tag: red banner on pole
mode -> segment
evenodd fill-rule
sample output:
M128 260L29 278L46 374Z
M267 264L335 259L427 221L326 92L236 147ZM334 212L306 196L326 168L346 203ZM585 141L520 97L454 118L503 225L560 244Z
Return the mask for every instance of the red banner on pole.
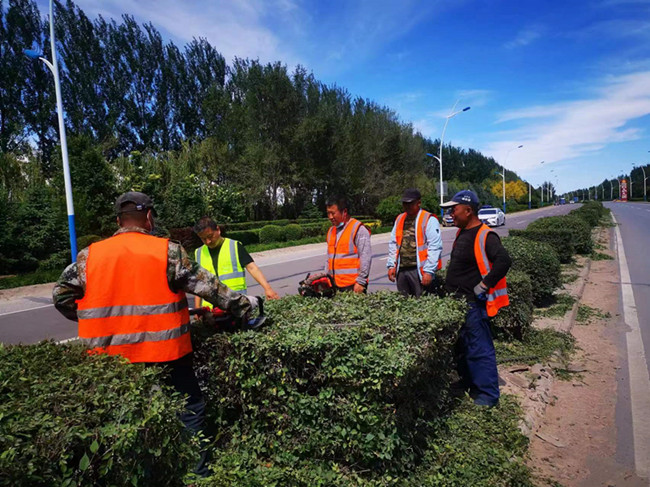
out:
M628 201L628 195L627 182L624 178L621 182L621 193L620 197L621 201Z

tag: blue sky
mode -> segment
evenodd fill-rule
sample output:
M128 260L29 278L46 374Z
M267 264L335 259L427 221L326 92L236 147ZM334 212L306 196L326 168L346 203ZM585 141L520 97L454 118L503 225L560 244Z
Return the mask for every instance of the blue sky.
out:
M369 98L394 110L403 122L409 122L425 136L439 139L446 116L458 99L458 107L471 106L471 110L452 118L448 125L444 143L479 150L538 186L544 180L556 181L560 192L599 183L605 178L629 172L633 164L650 163L650 0L453 0L401 1L203 0L77 0L86 15L118 18L124 12L141 21L152 21L166 38L181 46L195 37L206 37L230 62L234 56L284 62L291 68L301 63L323 82L348 88L352 95ZM42 13L47 11L46 1L38 0Z

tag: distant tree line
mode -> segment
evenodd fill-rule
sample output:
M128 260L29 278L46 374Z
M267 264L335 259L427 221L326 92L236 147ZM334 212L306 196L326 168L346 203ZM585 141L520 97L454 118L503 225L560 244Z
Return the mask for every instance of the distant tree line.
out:
M397 197L406 186L420 187L431 211L438 211L437 162L424 154L438 152L439 143L422 136L410 124L401 122L393 111L361 97L354 97L343 87L325 85L300 65L290 72L284 64L236 58L231 65L206 39L195 39L182 48L166 41L151 23L141 25L126 14L118 21L101 17L91 20L71 1L55 3L56 31L78 233L106 235L114 231L113 201L118 193L134 188L153 195L164 227L188 226L206 212L225 222L323 215L325 199L332 193L348 194L356 214L374 214L381 201ZM50 58L48 23L32 0L0 0L0 273L41 265L44 259L67 248L65 205L53 80L47 66L23 56L23 48L34 48ZM502 178L494 174L501 166L477 151L443 146L444 175L450 192L470 187L487 203L499 204L500 198L490 190ZM520 189L508 196L512 205L528 203ZM516 173L506 170L507 182L520 181Z

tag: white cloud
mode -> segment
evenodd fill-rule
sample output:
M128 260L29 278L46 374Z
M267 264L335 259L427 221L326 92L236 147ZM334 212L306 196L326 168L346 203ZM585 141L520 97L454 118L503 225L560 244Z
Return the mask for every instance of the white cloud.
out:
M639 139L644 134L640 129L628 125L634 120L650 114L650 70L636 73L607 79L603 85L594 90L591 98L552 104L547 106L535 106L507 112L498 116L498 122L522 122L518 128L497 134L500 140L489 145L482 152L493 157L499 162L516 171L534 170L542 160L551 163L565 161L594 154L609 144ZM512 152L507 163L505 159L509 151L521 143L525 146L523 150Z
M520 31L514 39L504 44L505 49L513 49L526 46L541 37L543 30L540 26L532 26L524 29Z

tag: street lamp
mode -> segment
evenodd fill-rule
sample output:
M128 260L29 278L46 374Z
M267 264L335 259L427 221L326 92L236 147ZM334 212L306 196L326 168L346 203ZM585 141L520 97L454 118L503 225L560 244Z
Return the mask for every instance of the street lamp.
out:
M468 106L458 111L454 111L457 105L460 100L457 100L452 109L449 115L445 117L446 119L440 140L439 153L438 157L430 153L426 153L426 155L435 159L439 162L440 170L440 192L441 218L445 217L444 216L444 209L442 208L443 200L443 180L442 157L442 153L443 141L448 122L452 118L458 114L462 112L468 111L472 107Z
M609 180L610 184L610 201L613 201L613 180Z
M50 26L50 34L52 57L51 62L42 56L39 52L29 49L23 51L25 55L32 59L39 59L49 68L53 75L54 79L59 127L65 189L71 253L71 261L76 263L77 249L73 198L71 184L66 137L65 124L64 124L62 100L55 40L53 16L53 0L50 0L49 8Z
M530 211L531 207L531 186L530 182L528 183L529 187L529 197L528 208Z
M640 167L643 173L644 181L644 201L647 201L646 189L647 187L647 178L645 172L644 166L642 164Z

